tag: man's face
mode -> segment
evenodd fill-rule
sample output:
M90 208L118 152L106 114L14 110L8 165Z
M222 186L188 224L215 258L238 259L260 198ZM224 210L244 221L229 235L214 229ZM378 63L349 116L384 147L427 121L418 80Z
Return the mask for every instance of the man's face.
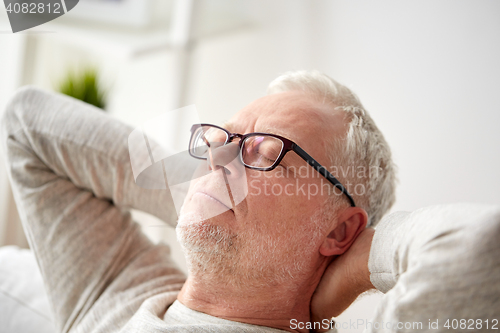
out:
M334 216L324 216L323 206L327 201L332 185L297 155L289 151L277 168L266 172L243 168L240 163L225 164L228 160L221 157L225 154L235 157L236 144L213 149L212 162L209 158L204 167L214 171L205 176L193 181L181 212L178 224L179 238L186 251L191 269L221 273L226 272L253 280L278 280L308 271L319 256L318 249L322 241L326 219L335 224ZM347 127L340 112L335 112L332 105L323 103L316 98L301 92L286 92L266 96L255 101L236 114L225 126L229 132L243 134L254 132L274 133L294 141L327 169L331 164L327 154L334 139L343 137ZM231 184L232 193L228 196L227 182ZM224 165L224 169L218 167L217 163ZM246 186L240 186L243 178ZM214 210L221 214L214 214Z

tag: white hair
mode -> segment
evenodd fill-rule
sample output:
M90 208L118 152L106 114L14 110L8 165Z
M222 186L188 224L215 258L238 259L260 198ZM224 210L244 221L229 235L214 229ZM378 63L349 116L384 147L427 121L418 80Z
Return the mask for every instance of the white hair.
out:
M356 172L349 172L345 175L334 174L343 184L347 181L354 185L353 189L359 184L364 188L363 193L350 193L358 206L366 210L369 218L368 225L375 225L390 208L395 200L396 168L392 161L390 149L382 134L355 94L349 89L319 71L293 71L280 76L270 83L268 89L268 94L272 94L289 91L302 91L313 95L323 102L332 104L332 110L342 110L348 123L347 135L341 140L328 139L332 152L328 153L333 166L348 168L357 168ZM363 168L365 176L359 177L359 167Z

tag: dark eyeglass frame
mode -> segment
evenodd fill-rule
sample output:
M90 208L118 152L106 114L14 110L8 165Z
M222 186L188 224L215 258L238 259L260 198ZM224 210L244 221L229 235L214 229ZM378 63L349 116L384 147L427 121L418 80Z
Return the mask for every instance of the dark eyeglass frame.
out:
M347 190L330 172L307 153L302 148L292 141L279 135L269 133L255 132L246 134L232 133L225 129L216 125L204 123L199 124L194 124L191 129L191 136L189 146L190 149L194 134L198 128L207 126L216 128L223 131L227 134L226 139L223 145L225 145L231 142L236 138L240 139L239 144L238 142L240 153L239 151L240 160L244 166L250 169L262 171L270 171L276 168L281 162L284 157L289 151L293 151L330 182L334 186L340 190L348 199L352 207L355 207L355 203L352 197ZM274 163L268 167L257 167L248 165L243 161L242 152L243 142L248 138L254 136L268 136L280 139L283 145L280 154ZM206 160L207 158L194 155L189 148L189 154L194 158Z

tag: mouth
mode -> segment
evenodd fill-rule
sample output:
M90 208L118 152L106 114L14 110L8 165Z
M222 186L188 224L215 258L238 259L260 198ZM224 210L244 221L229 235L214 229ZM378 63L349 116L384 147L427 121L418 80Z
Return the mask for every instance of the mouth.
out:
M229 210L234 214L234 210L231 208L226 204L212 195L202 191L198 191L193 195L201 195L213 201Z

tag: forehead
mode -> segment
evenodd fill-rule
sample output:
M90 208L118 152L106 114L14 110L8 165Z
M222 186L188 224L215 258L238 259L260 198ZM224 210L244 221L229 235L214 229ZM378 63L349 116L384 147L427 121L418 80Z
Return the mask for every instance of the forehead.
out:
M292 91L269 95L254 101L236 114L227 124L228 130L243 134L253 132L266 132L281 135L293 141L310 153L318 157L324 153L327 144L337 137L342 137L346 130L346 125L342 111L334 110L335 106L309 94L298 91Z

